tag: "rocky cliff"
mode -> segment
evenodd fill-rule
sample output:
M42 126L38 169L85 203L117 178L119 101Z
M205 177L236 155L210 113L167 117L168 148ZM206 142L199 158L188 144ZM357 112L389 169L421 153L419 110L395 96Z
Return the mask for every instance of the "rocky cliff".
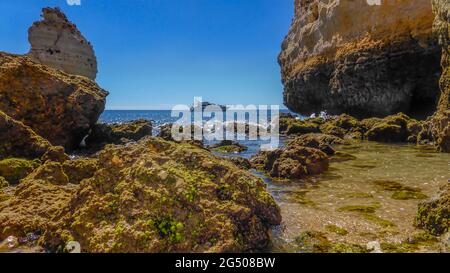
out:
M384 116L401 111L410 114L430 115L435 109L439 91L438 87L440 50L432 34L433 16L431 1L403 0L382 0L380 5L369 4L367 0L295 0L295 15L289 32L283 43L279 60L282 70L282 78L285 88L284 97L285 103L291 110L303 114L308 114L325 110L332 114L346 113L361 117L368 116Z
M446 152L450 152L450 2L447 0L433 0L433 8L436 18L434 25L434 29L439 39L439 42L442 46L442 74L440 84L442 92L440 98L437 111L432 120L432 134L440 150Z
M91 79L95 80L97 72L97 63L95 54L92 46L80 32L74 24L69 21L65 15L61 12L59 8L44 8L42 15L43 19L33 24L29 30L29 41L31 45L31 49L28 55L32 60L63 71L70 74L85 76Z

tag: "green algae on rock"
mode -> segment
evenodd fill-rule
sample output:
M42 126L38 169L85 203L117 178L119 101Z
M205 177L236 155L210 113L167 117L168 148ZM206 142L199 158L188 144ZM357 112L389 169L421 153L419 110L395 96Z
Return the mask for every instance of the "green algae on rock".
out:
M292 141L290 141L288 145L294 145L306 147L313 148L320 150L330 156L335 154L335 150L333 149L332 145L343 144L347 143L345 141L335 136L323 134L318 134L315 133L311 134L306 134L299 136L295 137Z
M16 158L9 158L0 161L0 177L4 178L11 184L18 184L20 180L24 178L40 165L41 165L41 160L31 160Z
M280 222L279 210L275 202L267 192L263 182L249 173L239 169L225 159L216 158L207 151L185 143L178 144L157 138L149 138L126 147L116 146L108 146L99 155L99 169L92 178L84 181L73 201L70 229L76 239L90 252L124 252L132 250L142 252L170 252L174 251L205 252L242 251L252 249L264 248L268 243L268 228ZM222 194L224 188L228 194ZM176 227L174 232L172 226Z
M4 177L0 176L0 189L4 188L9 186L9 183Z
M439 42L442 48L442 59L441 63L442 67L442 73L440 81L441 94L436 113L431 119L429 123L429 131L433 137L439 150L443 152L450 152L450 31L449 33L450 25L450 16L448 15L450 10L450 3L445 0L433 0L432 2L433 10L436 16L433 27L434 33L438 36Z
M86 145L89 147L95 147L100 148L107 144L121 144L130 141L137 141L147 136L152 136L152 122L145 120L137 120L120 124L108 124L98 123L94 125L89 135L86 139Z
M48 161L24 179L12 197L0 204L0 240L12 235L21 236L25 230L29 232L41 231L42 237L39 242L53 248L73 240L80 242L84 252L216 252L245 251L265 248L269 242L269 228L281 222L280 211L274 200L267 191L264 182L250 173L240 169L227 160L216 157L206 150L184 143L167 142L159 138L148 138L126 146L109 145L99 153L98 161L75 160L62 163ZM91 169L81 176L73 175L82 168Z
M253 166L257 169L267 172L271 177L275 178L292 179L301 178L306 176L319 174L325 172L329 166L329 160L326 154L317 149L300 146L295 143L292 143L281 149L277 149L273 151L267 151L261 152L253 157L251 160Z
M47 152L52 145L46 140L37 134L29 127L5 114L5 113L0 110L0 131L2 132L0 135L0 159L11 157L23 157L32 159L35 158L39 158Z
M435 235L441 235L449 231L450 223L450 185L445 185L442 189L439 195L432 199L421 203L420 202L417 215L415 219L415 225L420 228L424 229Z
M220 142L220 143L212 145L208 147L211 150L216 152L225 154L232 153L240 153L245 151L249 148L245 146L236 142L231 141L227 140L224 140Z
M76 148L87 134L91 128L97 121L105 106L105 99L108 93L102 89L94 82L85 77L70 75L47 66L35 63L25 56L14 55L0 52L0 110L16 120L30 127L35 132L46 139L54 145L64 146L68 150Z
M97 170L99 164L97 159L77 159L73 160L69 160L64 162L62 166L63 166L64 173L68 176L69 182L73 184L78 184L85 179L89 178L93 176Z

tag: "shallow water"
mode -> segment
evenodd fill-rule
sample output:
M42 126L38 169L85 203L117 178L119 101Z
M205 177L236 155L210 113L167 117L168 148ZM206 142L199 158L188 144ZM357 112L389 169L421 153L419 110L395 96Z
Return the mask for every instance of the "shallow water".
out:
M291 242L304 231L321 231L333 242L355 243L365 245L371 241L394 243L399 243L405 240L417 231L413 226L413 221L417 211L417 205L421 200L397 200L392 190L387 190L380 186L380 181L392 185L400 184L414 192L421 193L415 198L423 198L436 194L440 186L450 181L450 155L436 152L428 147L419 147L411 145L385 144L370 142L359 142L352 145L337 147L337 150L352 154L357 159L343 162L332 162L327 173L303 180L284 182L272 181L266 178L270 191L276 199L281 209L283 220L282 225L273 231L273 251L293 251ZM356 211L339 211L343 208L360 208L360 206L369 206L376 212L367 214ZM346 229L348 235L340 235L327 229L331 225Z

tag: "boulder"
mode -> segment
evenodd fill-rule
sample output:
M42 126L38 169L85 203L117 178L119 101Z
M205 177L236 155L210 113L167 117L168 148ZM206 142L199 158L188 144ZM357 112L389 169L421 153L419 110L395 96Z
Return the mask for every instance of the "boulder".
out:
M219 143L211 145L208 148L212 151L225 154L230 153L240 153L245 151L249 148L237 142L235 142L228 140L224 140Z
M371 128L368 128L368 130L365 134L366 138L371 141L388 142L407 142L409 137L415 133L414 126L417 126L417 121L413 119L402 113L398 113L398 114L390 116L373 123Z
M64 147L69 150L76 148L97 121L105 106L105 99L108 93L102 89L94 82L84 77L69 75L61 71L33 62L27 57L8 54L0 52L0 110L12 118L32 128L34 132L48 140L54 145Z
M335 154L335 151L332 146L335 145L343 145L348 143L340 138L335 136L323 134L304 134L306 135L299 136L295 138L291 141L289 145L294 145L301 146L318 149L330 156Z
M247 171L240 169L227 159L215 157L210 152L187 143L178 143L150 137L124 146L107 145L98 155L98 161L89 162L78 160L63 162L48 161L24 179L11 196L0 199L0 241L10 236L21 237L26 232L41 234L38 244L52 251L63 249L68 241L79 241L84 252L238 252L265 249L269 244L271 227L281 223L280 210L267 190L264 182ZM91 169L82 177L72 176L81 169Z
M89 135L86 139L86 143L87 147L101 147L107 144L122 144L131 141L137 141L147 136L152 136L152 125L150 121L146 120L137 120L135 121L127 122L119 124L109 124L99 123L94 125Z
M415 225L420 228L425 229L431 233L435 235L441 235L449 231L450 223L450 184L444 186L439 194L431 200L423 202L419 204L418 212L415 221Z
M29 127L5 114L4 112L0 111L0 159L10 157L41 158L52 146L49 142L37 134Z
M252 166L255 168L265 172L270 176L274 178L291 179L295 179L302 178L309 175L314 175L322 173L329 169L329 159L325 153L317 149L300 146L295 142L293 142L281 149L277 149L273 151L262 151L256 155L251 160Z

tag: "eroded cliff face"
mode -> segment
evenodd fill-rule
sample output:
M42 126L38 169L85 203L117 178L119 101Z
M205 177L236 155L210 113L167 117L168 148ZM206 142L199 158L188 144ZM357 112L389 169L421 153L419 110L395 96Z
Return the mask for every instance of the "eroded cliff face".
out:
M380 5L370 5L367 0L295 0L295 15L288 35L283 43L279 60L282 70L282 77L285 88L284 97L285 103L291 110L303 114L308 114L325 110L332 114L346 113L361 117L372 116L384 116L401 111L410 114L430 115L435 109L439 92L438 83L439 75L440 49L432 34L433 16L431 1L413 0L383 0Z
M61 12L59 8L43 8L42 20L34 23L29 30L29 41L31 45L31 49L28 55L33 61L38 62L63 71L70 74L85 76L95 81L97 70L97 63L95 54L92 46L80 32L74 24L69 21L65 15Z
M446 152L450 152L450 2L447 0L433 0L433 10L436 15L436 19L434 25L434 29L439 39L439 42L442 47L442 74L440 82L441 91L442 91L437 111L432 120L432 133L437 144L440 150Z

